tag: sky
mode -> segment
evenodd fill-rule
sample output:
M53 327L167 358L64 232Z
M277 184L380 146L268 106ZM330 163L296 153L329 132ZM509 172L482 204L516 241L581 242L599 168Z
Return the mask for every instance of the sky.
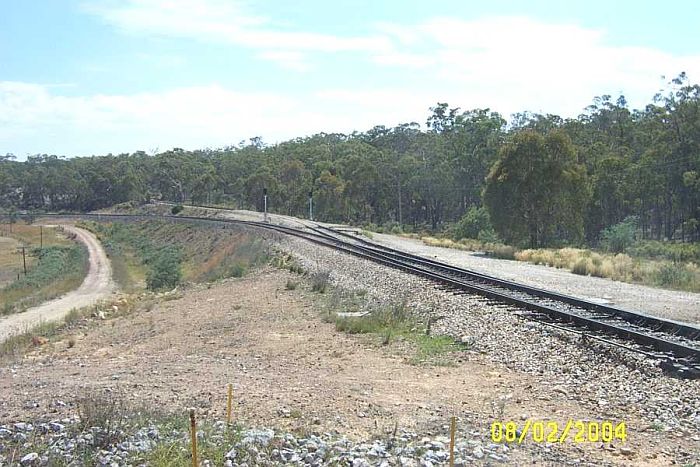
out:
M190 149L226 147L259 135L268 144L318 133L365 131L376 125L394 126L406 122L425 123L431 107L442 101L460 109L490 108L508 118L515 112L528 111L576 118L597 96L625 94L631 108L643 108L670 79L685 71L692 83L700 82L700 39L695 0L669 2L634 0L539 1L281 0L65 0L30 1L0 0L0 154L14 153L20 161L33 154L51 154L70 157L142 151L153 153L176 147Z

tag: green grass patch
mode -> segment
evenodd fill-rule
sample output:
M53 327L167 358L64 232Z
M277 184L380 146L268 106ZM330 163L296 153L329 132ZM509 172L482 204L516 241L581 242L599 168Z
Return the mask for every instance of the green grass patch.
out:
M74 244L70 246L50 246L42 249L36 248L31 249L26 253L34 259L34 267L25 275L21 275L19 279L0 289L1 314L13 313L56 297L79 287L88 269L88 255L84 245Z
M454 353L468 348L447 335L431 335L427 326L416 318L407 308L405 303L387 305L373 309L368 313L362 316L345 316L334 313L328 315L327 320L335 324L336 330L350 334L372 334L378 336L382 345L387 345L399 341L407 343L413 350L413 354L408 360L414 364L426 364L443 366L452 365L454 361Z
M182 278L182 253L179 245L157 242L137 225L122 223L101 224L92 222L84 224L96 234L110 253L110 257L122 257L118 262L118 281L129 288L133 288L136 277L132 277L130 267L134 270L133 259L137 259L144 272L146 287L150 290L160 290L171 289L178 285Z

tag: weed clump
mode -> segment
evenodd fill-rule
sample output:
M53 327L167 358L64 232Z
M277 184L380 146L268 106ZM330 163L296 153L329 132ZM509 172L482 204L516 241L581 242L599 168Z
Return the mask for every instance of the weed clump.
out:
M283 253L275 256L272 261L272 265L278 268L288 270L293 273L302 275L306 272L303 268L292 255Z
M239 278L244 276L246 271L246 269L245 265L240 262L235 262L231 267L228 274L230 277Z
M675 263L667 263L661 266L661 267L656 273L656 280L659 285L680 288L686 287L693 282L693 275L689 267L673 262Z
M77 400L77 405L81 431L92 433L92 443L93 447L105 448L124 440L130 411L125 399L115 392L105 393L91 393Z
M589 267L589 259L587 258L580 258L574 265L572 269L572 273L579 275L588 275Z
M354 316L336 315L327 320L334 323L337 331L352 334L375 334L379 336L381 345L388 345L394 340L399 339L411 343L415 348L415 355L408 360L412 363L417 364L428 363L440 365L452 365L452 360L449 355L454 352L468 347L455 341L452 337L441 335L430 335L428 328L411 313L406 304L406 302L389 304L372 309L368 314L361 316Z
M325 293L329 285L330 279L330 271L320 271L312 274L311 279L311 287L312 291L320 293Z

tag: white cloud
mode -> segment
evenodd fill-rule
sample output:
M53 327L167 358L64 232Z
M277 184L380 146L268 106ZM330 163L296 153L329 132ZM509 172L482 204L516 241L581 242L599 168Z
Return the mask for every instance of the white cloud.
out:
M365 130L378 123L396 124L405 120L404 115L423 113L429 102L410 99L410 90L375 91L359 93L339 90L321 91L310 95L290 97L274 93L239 93L216 84L173 89L161 92L126 95L98 95L70 97L55 94L52 87L37 84L16 82L0 82L0 153L13 152L20 156L44 152L70 156L125 152L176 147L191 149L228 146L257 135L271 143L324 131L350 133L355 130ZM390 102L391 109L382 108Z
M247 12L240 2L220 0L130 0L117 3L93 3L84 5L87 11L97 15L110 24L127 33L184 38L194 40L229 44L264 51L257 56L278 63L285 68L304 71L308 68L303 62L305 52L369 52L389 49L391 45L388 39L380 35L347 37L301 31L288 31L275 28L269 18L254 15ZM289 54L295 54L292 60Z
M457 105L472 107L477 103L507 113L523 110L541 111L573 116L580 112L595 95L624 92L633 106L644 106L662 85L661 75L673 76L684 70L692 77L700 77L700 56L677 56L651 48L615 46L607 43L605 30L587 28L574 24L556 24L525 17L488 17L469 20L457 18L430 18L416 24L376 23L373 34L347 37L290 29L289 25L282 26L273 19L251 12L249 5L235 0L127 0L122 2L90 4L87 8L110 24L128 33L175 37L220 43L255 50L257 58L274 62L286 69L302 72L311 70L311 55L332 61L338 53L355 52L362 62L357 67L360 76L371 76L371 68L406 69L411 73L407 78L431 91L435 101L465 97Z
M308 71L311 67L306 61L304 56L301 52L295 51L275 51L271 50L261 52L257 57L267 60L275 62L280 66L286 69L303 72Z
M131 95L98 95L78 97L68 97L52 94L49 87L35 84L12 82L0 82L0 152L16 151L15 144L24 148L23 152L53 152L71 155L127 151L157 147L165 148L176 146L190 148L224 146L261 133L267 128L281 129L288 121L288 115L298 111L298 102L283 96L267 93L237 93L217 85L180 88L157 93L143 93Z
M250 48L259 57L291 70L309 71L311 53L329 61L313 68L332 84L337 52L354 52L355 85L342 89L329 85L307 93L291 88L288 95L277 89L244 93L216 84L209 84L125 95L100 94L72 97L61 95L60 88L30 83L0 82L0 152L50 152L79 155L177 146L187 148L224 146L257 135L270 142L321 132L360 132L378 124L389 126L410 121L425 122L429 107L440 101L466 109L488 107L505 115L524 110L576 117L596 95L625 93L632 108L643 108L663 84L661 75L672 77L685 70L693 81L700 79L700 56L675 55L651 48L614 46L608 43L605 32L568 24L553 24L526 18L484 18L470 21L453 18L433 18L414 25L378 23L373 35L349 37L283 30L271 19L251 14L236 2L180 0L131 0L88 7L110 24L129 33L180 37ZM401 78L388 82L379 77L385 71L398 72Z
M422 71L426 86L435 90L436 97L465 107L488 106L507 114L522 110L540 111L575 116L597 95L624 92L633 106L644 106L663 84L660 75L673 76L685 70L691 78L700 77L700 54L692 56L677 56L651 48L614 46L606 42L605 32L570 24L553 24L522 17L494 17L471 20L436 18L414 25L381 24L377 27L393 39L394 49L373 55L374 63L386 67L403 67ZM465 100L452 100L458 96Z

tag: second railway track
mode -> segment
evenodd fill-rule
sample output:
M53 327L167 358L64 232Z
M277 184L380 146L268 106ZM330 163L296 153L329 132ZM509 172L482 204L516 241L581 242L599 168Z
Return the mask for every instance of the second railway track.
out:
M520 315L566 331L642 354L660 361L665 370L683 378L700 378L700 328L686 323L663 319L638 312L616 308L496 278L383 246L350 234L318 225L302 229L261 222L206 218L194 216L98 214L72 214L68 215L47 215L53 217L73 217L97 219L147 220L157 218L194 222L234 223L278 232L294 236L356 256L424 277L443 286L456 293L474 293L495 301L508 304L523 310Z

